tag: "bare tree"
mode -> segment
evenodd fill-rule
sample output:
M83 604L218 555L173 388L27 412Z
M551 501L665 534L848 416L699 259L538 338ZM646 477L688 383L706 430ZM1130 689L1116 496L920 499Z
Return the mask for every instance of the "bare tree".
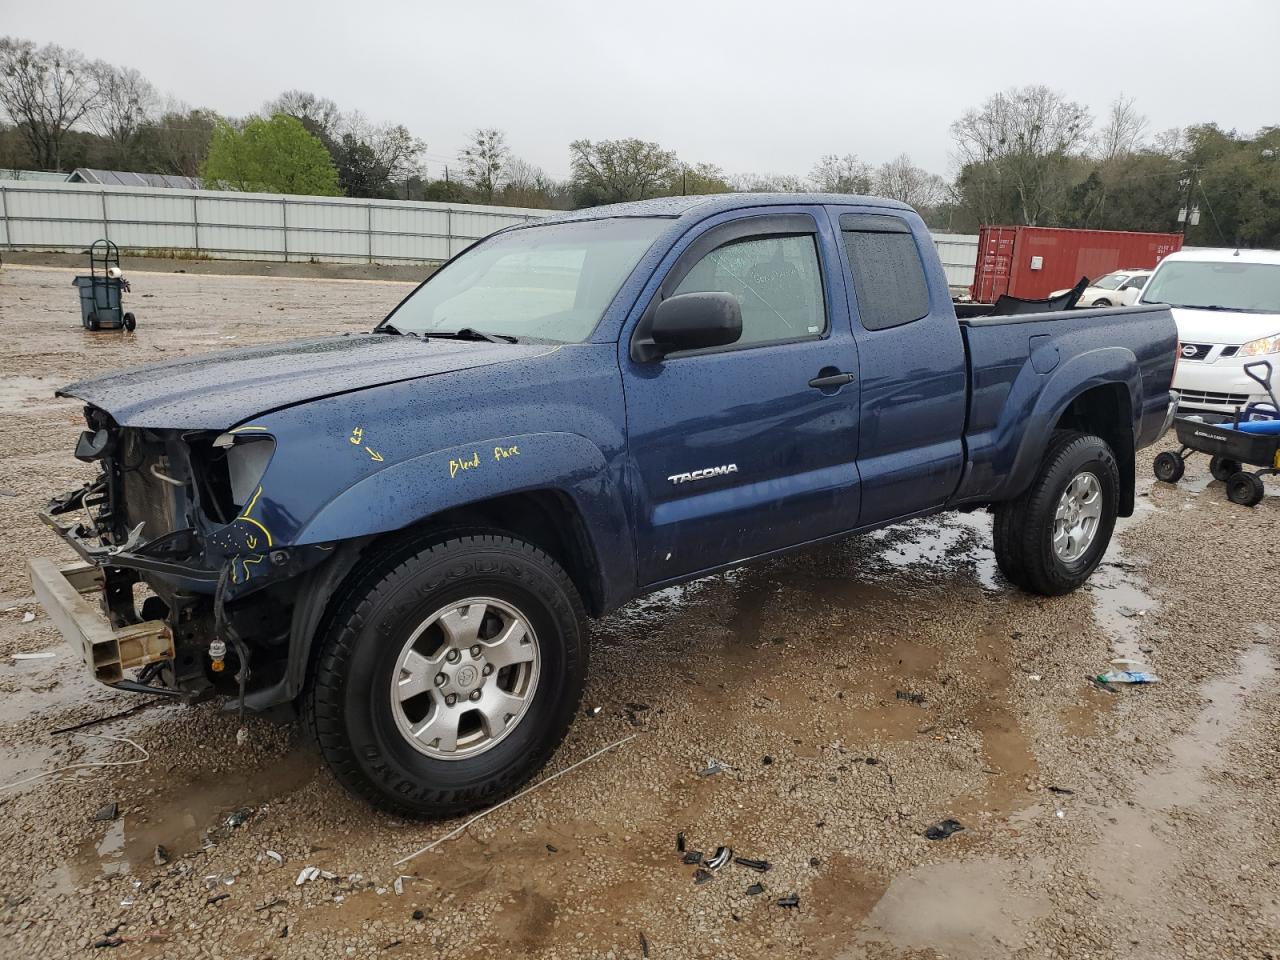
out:
M976 110L969 111L951 126L960 165L971 169L968 178L962 168L962 178L969 189L1000 191L1007 185L1015 192L1024 224L1039 225L1066 187L1063 176L1069 158L1080 153L1089 137L1090 117L1087 108L1044 86L1029 86L995 94Z
M426 143L412 135L405 126L398 124L374 124L358 111L343 115L339 126L344 136L350 136L360 143L367 145L380 169L384 170L386 180L393 182L403 181L419 171L421 154L426 150Z
M848 154L842 157L832 154L822 156L809 173L809 179L818 192L849 194L865 194L870 192L872 184L872 170L869 165L858 159L856 155Z
M497 189L501 184L504 168L510 159L510 152L503 131L493 128L481 128L474 131L470 141L459 153L458 158L463 168L464 179L483 201L491 202Z
M159 100L154 87L135 69L117 67L101 62L93 64L99 95L86 117L90 126L110 143L114 163L126 166L133 162L141 128L152 118Z
M99 93L96 72L80 53L50 44L37 49L32 42L6 37L0 39L0 106L19 130L29 148L35 165L46 170L60 170L62 145L69 130L83 121L98 101Z
M809 185L804 178L790 174L749 174L735 175L730 181L735 192L768 192L799 193L808 192Z
M344 118L336 102L308 91L290 89L264 104L262 113L268 117L278 114L287 114L300 120L309 131L325 140L332 140L340 136Z
M1148 118L1136 111L1134 97L1127 98L1122 95L1111 104L1107 121L1095 137L1094 152L1099 159L1105 162L1130 155L1138 149L1142 143L1148 126Z
M936 206L947 198L947 184L941 177L914 165L908 155L904 153L882 165L877 171L874 188L877 195L902 202L916 208Z

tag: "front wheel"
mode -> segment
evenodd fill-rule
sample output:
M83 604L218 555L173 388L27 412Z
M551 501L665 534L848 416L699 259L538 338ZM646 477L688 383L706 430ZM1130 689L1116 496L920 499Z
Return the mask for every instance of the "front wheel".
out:
M1175 483L1183 477L1185 470L1185 464L1182 458L1173 452L1166 451L1159 454L1154 460L1153 471L1156 478L1162 482Z
M122 322L124 330L131 332L135 330L136 326L136 318L134 314L130 312L126 312L123 316Z
M415 817L449 817L496 802L525 783L547 760L563 738L581 698L586 668L585 613L574 585L557 563L535 546L508 537L476 534L433 543L391 567L372 571L348 593L334 617L317 660L307 706L322 753L340 781L354 793L389 811Z
M1100 298L1095 300L1093 304L1094 307L1108 307L1112 306L1112 302L1106 298Z
M1031 487L1016 499L996 506L994 547L999 569L1012 583L1030 592L1050 596L1068 593L1082 585L1097 567L1109 544L1117 516L1119 496L1119 470L1113 451L1102 438L1072 431L1056 431Z

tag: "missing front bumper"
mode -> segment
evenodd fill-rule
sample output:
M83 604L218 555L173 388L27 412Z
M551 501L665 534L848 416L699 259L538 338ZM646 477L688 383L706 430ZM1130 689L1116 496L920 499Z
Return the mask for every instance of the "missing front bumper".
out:
M101 591L106 583L101 567L89 564L60 567L50 559L36 558L28 561L29 576L36 597L67 641L80 652L93 677L104 684L113 685L124 682L124 671L174 659L174 638L168 624L158 619L113 629L104 616L86 600L86 595Z

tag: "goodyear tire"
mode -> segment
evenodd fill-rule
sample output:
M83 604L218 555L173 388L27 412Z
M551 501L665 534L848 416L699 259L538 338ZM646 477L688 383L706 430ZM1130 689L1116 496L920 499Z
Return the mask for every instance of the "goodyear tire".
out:
M995 507L994 546L998 567L1008 580L1028 592L1049 596L1067 594L1083 584L1102 560L1114 529L1119 503L1119 469L1110 446L1099 437L1072 431L1055 431L1036 477L1023 495Z
M385 810L412 817L451 817L493 803L514 792L542 767L562 740L580 703L587 664L584 608L575 587L558 564L536 546L506 536L479 534L442 539L363 574L338 602L317 657L304 709L326 761L347 789Z

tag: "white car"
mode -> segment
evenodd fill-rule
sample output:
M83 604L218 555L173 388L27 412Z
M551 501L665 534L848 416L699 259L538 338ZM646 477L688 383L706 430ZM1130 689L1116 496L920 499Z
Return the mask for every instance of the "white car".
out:
M1130 268L1115 271L1093 280L1084 291L1077 303L1078 307L1103 307L1135 304L1152 273L1152 268ZM1069 288L1051 293L1049 297L1055 297L1069 292Z
M1172 386L1181 394L1180 410L1229 416L1248 403L1269 400L1261 385L1244 373L1245 364L1265 359L1272 363L1272 390L1280 388L1280 251L1209 249L1171 253L1157 266L1139 302L1169 304L1179 331L1179 359Z

